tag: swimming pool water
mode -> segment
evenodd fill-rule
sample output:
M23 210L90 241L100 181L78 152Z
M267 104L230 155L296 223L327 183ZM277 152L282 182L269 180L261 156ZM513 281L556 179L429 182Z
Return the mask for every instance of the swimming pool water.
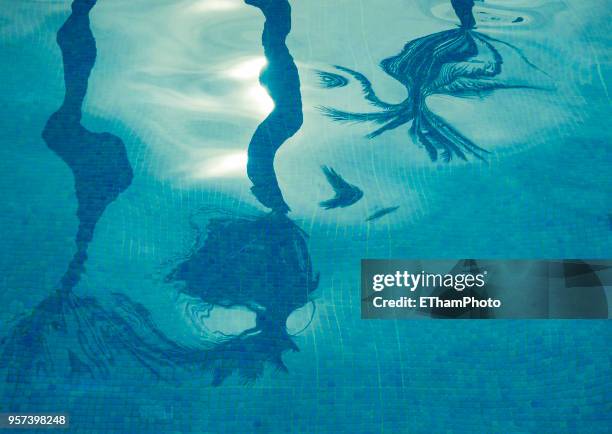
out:
M460 47L447 52L448 76L426 77L412 59L435 62L439 31L463 32L450 1L346 0L273 1L250 5L238 0L97 0L55 1L5 1L0 13L2 176L4 204L0 219L3 236L1 335L18 350L4 355L2 411L68 412L75 431L92 432L552 432L608 432L610 428L611 329L608 321L364 321L359 318L359 264L361 258L609 258L612 248L609 59L610 36L606 1L483 1L474 6L476 55L453 32L439 37ZM254 327L265 337L237 347L227 338ZM408 42L427 37L428 45L416 56L401 57ZM369 113L367 120L326 117L324 106L337 112ZM426 145L437 121L456 132L443 138ZM319 205L340 191L342 195L332 210ZM380 105L374 104L363 84L370 84ZM338 176L326 177L320 166L332 167ZM366 135L395 120L380 136ZM386 69L378 64L385 59L396 60ZM372 113L384 113L384 121L373 121ZM425 93L421 105L409 99ZM287 335L273 326L287 323Z

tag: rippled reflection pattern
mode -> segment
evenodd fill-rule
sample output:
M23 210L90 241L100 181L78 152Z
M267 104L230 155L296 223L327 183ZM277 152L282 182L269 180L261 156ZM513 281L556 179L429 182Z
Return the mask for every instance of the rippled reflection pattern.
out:
M245 308L255 314L255 325L237 335L229 336L219 345L209 351L207 358L215 360L213 384L217 385L236 370L247 383L253 381L262 374L266 362L283 371L287 370L282 360L282 354L288 350L299 351L287 330L287 320L293 312L305 306L311 299L311 295L318 285L318 277L313 274L311 261L303 231L284 214L272 213L263 216L247 218L217 217L210 219L205 232L200 238L204 240L202 245L196 245L192 253L176 267L168 277L168 281L178 281L184 284L182 291L201 300L210 306L219 306L227 309L239 307Z
M70 168L74 176L78 210L79 227L76 237L77 250L62 280L62 291L69 291L79 282L87 256L87 246L91 242L96 225L107 206L115 200L132 183L133 173L128 160L124 143L117 137L108 133L94 133L81 126L83 100L87 94L88 80L96 58L96 43L90 28L89 13L98 0L75 0L72 5L72 13L57 34L57 42L62 52L64 66L65 94L62 106L49 118L42 135L49 148L55 152ZM100 161L104 161L105 165L99 165Z
M71 168L75 181L79 224L75 242L77 250L72 259L57 291L37 305L31 313L18 318L12 330L1 342L0 366L6 373L6 387L4 392L12 410L19 410L22 396L42 378L60 373L69 378L85 375L95 378L109 376L115 357L119 352L128 353L155 372L153 365L167 362L168 358L160 349L145 342L139 332L142 328L159 339L162 344L169 342L151 322L147 311L124 296L116 296L117 309L107 310L95 298L75 296L73 290L81 277L87 257L87 248L92 239L96 224L108 205L127 189L132 180L132 169L128 161L124 144L118 137L108 133L94 133L81 126L82 106L87 91L89 76L96 58L96 43L90 28L89 14L97 0L75 0L72 4L72 12L57 34L57 42L61 49L64 66L65 96L61 108L50 116L42 135L47 145ZM134 325L121 313L121 306L130 306L124 313L139 319Z
M452 5L461 22L460 28L429 35L409 42L400 54L383 60L379 65L387 74L405 86L409 97L399 104L391 104L380 99L376 94L369 79L359 72L340 66L335 68L350 75L361 84L364 97L372 105L382 110L372 113L355 113L328 107L320 107L321 111L335 121L344 122L371 122L383 125L366 136L373 138L407 123L412 122L409 130L414 142L424 147L432 161L436 161L439 155L448 163L454 156L466 161L468 156L483 160L489 152L474 143L456 128L427 108L426 99L430 95L441 94L459 97L480 96L498 89L525 88L539 88L530 84L505 82L497 78L502 72L503 58L495 44L501 44L510 47L519 54L524 61L535 70L541 71L534 65L514 46L508 43L474 30L476 22L472 12L474 0L452 0ZM337 74L320 72L323 86L329 88L343 86L343 81L336 78Z
M606 321L461 321L361 321L359 309L359 259L368 258L460 258L609 257L612 236L608 78L609 33L605 0L494 0L478 1L436 0L335 1L321 0L21 0L5 2L0 10L0 129L3 199L0 225L3 235L0 324L1 411L68 411L75 432L431 432L450 426L461 432L607 432L610 382L609 325ZM559 264L556 299L562 308L579 306L575 293L605 290L579 265ZM321 115L318 106L358 124L348 128ZM580 306L593 317L606 317L604 296L594 306ZM429 155L459 163L431 165ZM489 312L453 312L459 316L491 316ZM361 136L369 131L380 135L374 141ZM530 297L527 287L516 298Z
M262 43L268 63L260 75L260 81L268 91L274 102L275 108L257 128L249 144L248 153L247 173L253 183L252 192L261 204L278 212L287 213L290 209L284 199L278 183L273 165L275 154L282 144L299 130L303 122L302 106L299 77L297 68L285 42L287 36L291 29L291 9L288 1L252 0L245 0L247 4L260 8L266 19L263 32Z
M43 134L46 142L71 168L75 176L80 220L76 253L58 292L38 305L31 314L19 319L9 336L3 339L0 366L7 371L8 397L14 410L20 407L19 395L41 376L60 374L66 377L109 377L116 368L116 359L127 356L134 359L158 378L169 376L173 368L197 369L212 372L212 385L218 385L235 372L248 384L261 376L266 364L287 372L282 359L284 351L299 351L286 327L289 317L312 301L310 297L319 284L313 272L304 232L284 214L289 211L278 186L273 166L275 151L300 127L302 114L297 69L284 41L292 25L288 1L246 1L262 10L267 18L263 32L263 43L267 62L260 79L270 92L276 107L257 129L249 146L247 170L253 184L253 192L263 205L274 209L269 215L237 218L230 213L210 218L205 233L199 234L193 251L176 266L167 279L169 283L182 282L182 291L200 302L186 302L186 313L201 330L206 329L215 308L227 310L225 329L231 328L227 320L237 320L237 331L229 334L219 330L202 331L203 341L199 347L190 347L168 338L153 321L148 309L121 294L113 295L113 308L105 307L93 297L79 297L72 292L83 271L87 245L93 236L95 225L105 209L132 182L132 174L121 139L106 133L97 135L84 129L80 123L81 107L96 54L95 40L90 28L89 13L96 1L74 0L72 13L58 33L58 42L64 55L66 94L63 106L49 120ZM242 308L255 316L254 324L246 329L240 325L240 313L234 308Z

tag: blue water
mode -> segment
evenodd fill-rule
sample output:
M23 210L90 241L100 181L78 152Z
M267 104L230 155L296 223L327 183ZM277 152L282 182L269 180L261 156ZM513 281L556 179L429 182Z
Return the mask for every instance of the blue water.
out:
M463 26L448 0L338 1L287 1L191 0L87 0L65 1L4 0L0 12L0 116L3 204L0 225L3 234L1 319L3 392L0 411L66 411L76 432L362 432L611 432L611 327L607 321L365 321L360 319L359 262L361 258L610 258L612 247L609 63L610 30L607 1L476 1L474 22L460 9L471 2L454 1ZM334 120L324 108L365 116ZM415 57L407 44L420 38L424 45Z

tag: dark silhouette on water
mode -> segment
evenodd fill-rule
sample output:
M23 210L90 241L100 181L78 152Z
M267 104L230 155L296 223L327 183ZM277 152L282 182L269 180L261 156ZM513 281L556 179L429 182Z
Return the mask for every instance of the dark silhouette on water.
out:
M451 4L455 12L461 23L461 27L466 29L470 29L476 27L476 22L473 15L474 0L451 0Z
M274 168L274 158L277 151L302 125L302 105L298 70L284 41L291 29L291 9L288 0L245 0L245 3L260 8L266 19L263 31L262 42L268 63L259 80L267 89L276 107L256 130L249 145L248 152L247 174L253 183L252 192L261 204L272 210L271 214L248 217L227 215L210 219L206 231L205 241L174 269L167 279L184 283L184 292L200 299L211 306L233 307L240 306L256 313L255 327L229 339L205 353L205 367L213 370L213 384L218 385L236 371L245 382L253 381L262 374L265 364L269 363L279 370L286 371L281 355L288 350L299 351L286 329L287 319L291 313L310 302L312 293L318 286L318 277L313 274L305 233L285 215L290 210L281 193Z
M322 170L327 180L335 192L335 196L327 201L320 202L320 206L328 210L331 209L341 207L348 207L359 201L363 196L363 191L358 187L347 182L332 168L323 165Z
M365 220L368 221L374 221L379 219L386 215L395 212L398 208L399 210L399 206L393 206L391 207L387 207L374 212Z
M88 245L92 239L96 224L103 212L131 183L133 175L123 142L117 137L108 133L95 133L87 130L81 124L83 101L87 92L89 76L96 59L96 43L90 28L89 14L97 0L73 0L71 14L57 33L57 42L61 50L64 68L65 96L61 107L50 116L42 134L47 146L69 166L74 176L78 210L79 227L75 238L76 250L56 292L34 308L32 313L18 320L8 337L3 338L0 367L6 370L6 390L11 408L19 408L21 397L38 375L43 378L54 370L66 368L73 374L103 374L112 360L114 351L107 346L109 341L139 357L146 357L147 352L138 347L147 346L136 338L135 330L117 314L103 309L95 299L77 297L72 291L84 270ZM63 345L54 345L57 337L64 340Z
M73 289L83 271L87 246L91 240L96 223L104 210L132 181L132 172L121 139L106 133L92 133L81 125L81 106L87 90L87 80L96 58L95 41L90 29L88 14L96 1L74 0L71 15L58 33L58 42L63 52L66 87L66 97L60 109L48 120L43 136L49 147L69 165L74 173L78 202L79 230L77 236L77 251L57 291L33 309L32 313L18 318L9 335L1 340L0 366L6 373L4 396L10 410L26 409L31 403L42 402L48 391L37 392L36 385L48 385L51 376L104 378L110 375L117 362L127 356L158 378L171 378L176 368L211 372L215 386L236 371L245 382L255 381L268 363L280 370L286 370L282 357L283 352L299 350L287 331L286 322L291 313L310 302L319 280L313 272L304 232L284 214L289 210L280 194L272 163L274 151L301 125L301 103L297 72L283 41L290 27L290 9L286 0L256 3L268 17L263 40L271 65L263 76L275 100L276 110L259 126L249 149L249 168L257 197L274 212L254 217L221 216L210 219L205 235L200 232L194 249L174 267L167 280L183 282L185 293L199 298L211 308L239 306L249 309L257 315L255 327L236 336L226 336L223 342L211 348L191 348L169 338L154 323L148 310L124 295L111 294L112 308L104 307L96 298L75 296Z
M64 67L65 97L62 105L48 120L42 135L48 147L60 157L70 168L73 174L78 205L77 215L79 220L79 225L75 240L77 249L62 281L61 291L69 291L77 284L83 271L87 255L87 247L92 239L96 224L106 208L111 203L132 183L133 174L124 145L121 139L109 133L95 133L88 130L81 125L83 101L87 92L88 80L96 59L96 43L90 28L89 12L95 5L97 0L75 0L72 4L72 13L57 34L57 42L61 49Z
M275 104L274 109L258 127L249 143L247 170L248 176L253 184L251 190L261 204L277 212L286 213L290 210L284 199L278 183L274 167L275 154L285 141L299 130L303 122L302 105L298 70L290 53L285 41L291 29L291 9L288 0L244 0L247 4L257 7L262 11L266 19L262 37L262 41L267 63L260 76L260 82L268 91Z
M370 81L362 73L337 65L337 69L350 75L361 85L364 97L369 103L381 111L370 113L350 112L328 107L318 108L327 116L336 121L353 123L370 122L382 125L366 137L373 138L385 132L411 122L410 133L415 143L425 148L432 161L437 161L439 154L444 161L450 161L453 156L466 160L470 156L483 160L488 151L475 144L454 127L428 109L426 99L429 95L442 94L463 97L476 94L480 95L500 89L537 87L524 84L504 83L497 78L502 72L503 59L496 45L504 45L515 51L529 66L538 69L514 46L474 30L475 22L472 12L474 0L451 0L452 5L461 23L459 28L444 31L410 41L398 55L382 60L380 66L390 76L404 85L408 95L403 102L395 104L385 102L377 96ZM324 79L323 88L340 87L341 82L331 73L319 73Z
M302 125L302 105L298 70L284 41L291 30L291 9L288 0L245 0L245 3L259 8L266 18L263 31L262 42L268 66L261 72L260 81L268 91L276 107L256 130L249 145L248 152L247 174L253 183L252 192L261 204L273 211L269 214L249 217L228 215L211 218L208 223L205 236L198 236L198 240L205 239L202 245L198 245L168 276L168 280L184 282L183 291L211 306L233 307L240 306L255 313L256 323L253 328L231 337L206 353L204 366L213 371L213 384L218 385L236 371L245 382L252 382L262 374L265 364L269 363L278 370L287 371L281 355L288 350L299 351L286 327L287 319L291 313L310 302L312 293L318 286L318 277L313 274L305 233L285 215L291 210L282 196L274 168L274 158L277 151Z
M184 284L183 292L200 299L212 309L216 306L228 308L241 306L256 314L256 326L237 335L229 336L212 348L197 348L186 346L168 338L156 325L145 307L120 294L112 294L113 309L104 308L95 298L77 296L71 291L50 296L17 323L10 335L1 341L0 369L6 370L5 393L11 410L23 409L31 402L24 392L34 390L37 383L46 384L53 375L68 378L108 378L117 366L116 362L126 354L157 378L166 379L174 378L174 369L179 368L195 373L211 372L213 385L220 385L230 374L237 373L244 383L251 383L261 376L267 363L281 371L288 371L281 357L287 351L300 351L286 328L287 319L293 312L312 301L312 294L318 285L318 276L313 273L305 233L284 214L271 213L263 216L243 217L218 216L210 219L205 232L200 234L192 251L176 265L167 278L168 282L180 282Z
M318 286L318 276L314 275L306 241L306 234L284 214L272 213L263 216L245 217L216 217L210 219L206 230L204 243L196 246L191 254L174 269L168 277L168 281L181 281L185 285L182 291L203 301L212 307L217 306L228 308L240 306L251 310L256 316L256 327L231 338L206 353L207 367L213 370L213 384L217 385L236 370L245 382L251 382L261 375L266 362L281 370L287 371L282 359L282 353L289 350L299 351L286 329L286 321L290 314L310 302L312 293Z

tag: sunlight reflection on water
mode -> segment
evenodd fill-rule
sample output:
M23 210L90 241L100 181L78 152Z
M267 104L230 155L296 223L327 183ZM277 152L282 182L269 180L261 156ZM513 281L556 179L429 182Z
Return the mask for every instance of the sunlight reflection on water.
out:
M532 323L517 335L511 328L491 329L491 338L509 344L492 353L488 347L473 354L461 345L468 334L453 326L435 325L436 330L416 330L409 324L359 322L359 257L609 257L610 226L609 217L610 173L607 88L609 36L605 1L499 0L477 2L477 30L514 44L550 76L555 91L505 90L478 99L433 94L427 101L429 108L493 153L487 162L432 164L401 127L373 140L364 138L370 125L335 125L314 109L322 103L356 111L371 110L356 82L334 89L321 89L316 71L342 64L368 75L381 98L396 104L407 98L405 88L378 68L380 60L398 54L408 41L457 27L443 0L386 0L384 9L375 1L294 0L293 29L286 42L300 70L305 125L279 149L275 163L279 183L297 225L307 233L315 270L322 272L316 315L312 303L293 312L286 322L289 333L299 333L314 315L313 324L299 337L303 353L291 356L289 382L299 390L306 384L355 385L365 378L381 381L366 344L376 345L377 366L397 366L396 355L424 363L413 365L417 390L427 390L432 365L440 362L428 346L435 334L457 343L463 370L479 364L487 354L498 354L500 360L483 365L495 380L515 382L501 367L531 335L533 348L541 348L540 335L585 344L593 334L569 322L550 332ZM150 309L162 329L181 334L184 327L201 347L223 340L219 332L233 335L253 326L254 313L219 308L212 312L198 299L175 301L166 283L155 277L163 263L188 252L195 237L189 220L203 206L218 208L232 216L261 211L250 192L245 170L247 145L257 127L274 106L257 76L265 65L261 40L263 16L240 0L101 0L90 16L99 54L89 82L83 123L94 132L111 132L124 140L135 171L134 184L102 215L89 251L86 274L77 291L84 294L126 293ZM54 268L62 270L62 254L70 249L76 209L71 173L41 142L40 133L46 119L58 107L63 90L62 65L54 35L68 13L68 1L31 2L23 0L0 10L0 34L11 43L1 49L22 63L8 66L5 101L23 122L5 135L8 214L3 225L14 239L7 244L5 293L22 297L10 310L17 312L48 295L55 283ZM363 199L348 208L323 210L318 203L334 195L320 169L327 164L363 191ZM524 67L510 48L503 49L505 73L540 84L549 79ZM397 211L371 223L364 220L374 211L400 205ZM41 99L40 107L23 98L25 91ZM316 402L297 393L296 404ZM399 343L385 339L390 336L408 336ZM40 182L39 167L45 169L45 182ZM51 232L47 221L57 222Z

